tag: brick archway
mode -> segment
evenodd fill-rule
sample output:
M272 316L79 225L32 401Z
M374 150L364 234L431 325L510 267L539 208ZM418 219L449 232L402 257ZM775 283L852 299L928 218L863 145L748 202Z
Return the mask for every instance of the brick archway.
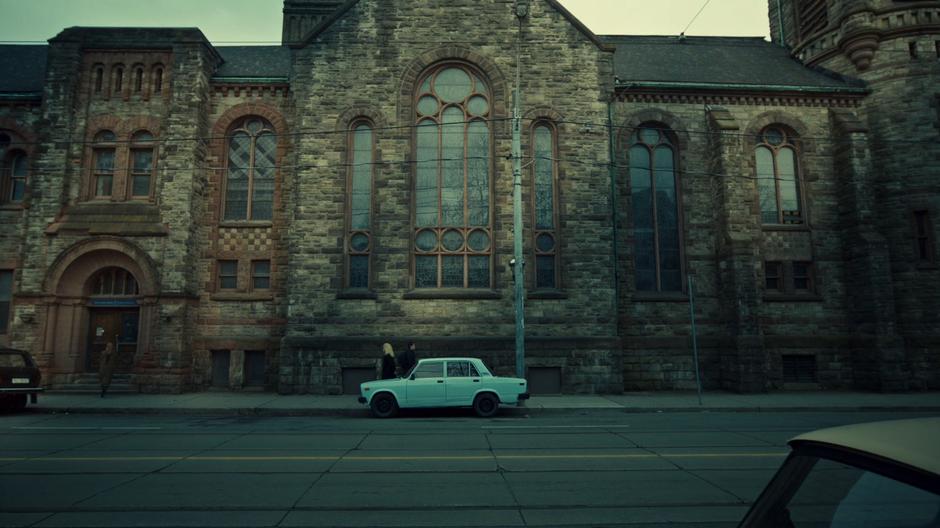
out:
M46 275L43 285L46 307L41 329L44 352L51 357L47 375L53 385L65 385L88 369L91 337L89 326L94 315L106 309L121 310L134 314L135 331L133 357L128 359L128 370L132 372L137 368L140 358L149 354L151 337L155 332L158 286L156 270L153 261L143 250L128 242L117 238L103 237L79 242L66 250L53 262ZM91 280L99 271L114 268L126 271L136 280L139 289L136 295L124 296L118 301L93 295Z

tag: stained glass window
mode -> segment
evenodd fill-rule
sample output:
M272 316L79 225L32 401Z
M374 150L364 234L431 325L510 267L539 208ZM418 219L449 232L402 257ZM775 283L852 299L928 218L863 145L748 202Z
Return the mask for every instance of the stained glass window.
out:
M466 65L450 64L433 68L426 73L415 96L416 108L415 230L414 237L415 267L415 287L420 288L491 288L492 226L490 206L491 148L491 98L487 86L473 70Z
M358 121L350 129L349 140L349 164L348 203L349 213L347 235L347 258L348 264L346 286L350 288L368 288L370 272L371 236L374 162L374 136L372 128L368 122Z
M800 194L796 142L794 135L782 127L772 126L763 131L755 151L757 184L758 183L761 218L762 224L804 224Z
M557 259L556 222L556 188L555 136L554 129L547 123L538 123L533 130L534 205L535 267L535 289L553 289L558 287L556 263Z
M251 117L242 121L228 136L228 161L226 185L224 219L229 221L246 220L271 220L273 216L273 203L276 171L277 141L273 128L268 122L256 117Z
M661 292L682 291L682 270L681 261L677 180L675 172L675 147L669 131L660 125L651 124L643 126L633 134L629 152L635 247L635 283L637 291Z

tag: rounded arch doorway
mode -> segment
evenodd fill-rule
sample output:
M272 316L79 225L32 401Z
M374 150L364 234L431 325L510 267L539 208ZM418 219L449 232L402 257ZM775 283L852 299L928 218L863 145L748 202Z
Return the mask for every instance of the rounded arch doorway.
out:
M82 380L85 373L98 372L101 352L110 342L115 352L115 373L135 374L141 367L141 359L149 354L159 290L153 261L143 250L128 241L112 237L99 237L80 242L63 251L48 269L44 283L47 299L46 316L43 321L43 348L52 356L47 377L52 386L65 386Z

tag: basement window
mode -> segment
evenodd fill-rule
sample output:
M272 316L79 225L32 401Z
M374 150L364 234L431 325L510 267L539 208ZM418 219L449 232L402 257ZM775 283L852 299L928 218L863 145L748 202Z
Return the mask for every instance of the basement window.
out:
M812 355L782 355L782 369L783 381L786 383L815 383L817 380L817 370L816 357Z

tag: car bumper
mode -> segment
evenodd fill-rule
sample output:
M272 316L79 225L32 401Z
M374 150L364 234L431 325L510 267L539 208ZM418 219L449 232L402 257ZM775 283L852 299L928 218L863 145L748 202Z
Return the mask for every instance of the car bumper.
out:
M4 387L0 389L0 395L5 394L27 394L43 392L45 390L40 387Z
M361 396L358 398L358 402L362 404L366 404L368 400L365 397Z
M526 392L527 393L522 393L518 395L518 400L520 401L527 400L530 398L530 394Z

